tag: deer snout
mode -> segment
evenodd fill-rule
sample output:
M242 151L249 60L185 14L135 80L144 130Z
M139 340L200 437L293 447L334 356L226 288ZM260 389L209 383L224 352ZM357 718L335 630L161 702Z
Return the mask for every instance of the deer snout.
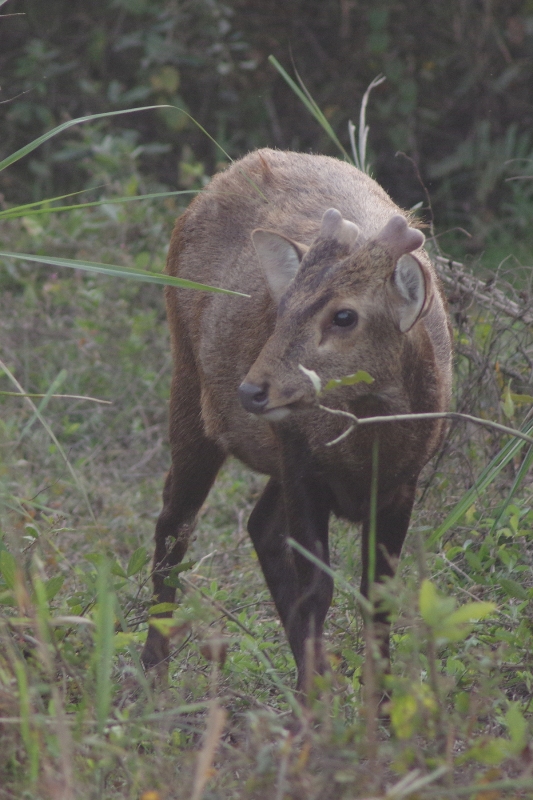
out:
M242 382L238 389L238 393L239 399L244 409L250 413L259 414L264 411L269 402L268 387L265 383L261 386L247 382Z
M260 416L269 422L277 422L289 416L296 407L303 402L304 392L293 389L280 390L266 382L259 385L245 380L238 388L238 397L244 409L250 413Z

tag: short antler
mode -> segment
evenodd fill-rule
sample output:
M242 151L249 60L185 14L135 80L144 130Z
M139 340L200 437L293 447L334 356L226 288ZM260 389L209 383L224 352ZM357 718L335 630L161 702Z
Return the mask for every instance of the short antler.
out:
M421 247L425 240L424 234L420 230L409 227L408 223L403 216L396 214L385 225L374 239L389 250L393 256L395 260L406 254L411 252Z
M360 232L358 226L352 222L344 219L338 210L334 208L330 208L323 215L319 237L322 238L330 238L335 239L338 243L346 246L350 249L354 247Z

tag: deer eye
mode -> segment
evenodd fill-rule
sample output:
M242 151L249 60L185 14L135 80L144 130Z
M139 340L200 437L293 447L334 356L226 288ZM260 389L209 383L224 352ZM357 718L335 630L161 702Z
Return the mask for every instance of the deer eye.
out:
M356 325L358 321L358 317L357 312L351 309L344 309L337 312L333 317L332 324L337 327L347 328L352 327Z

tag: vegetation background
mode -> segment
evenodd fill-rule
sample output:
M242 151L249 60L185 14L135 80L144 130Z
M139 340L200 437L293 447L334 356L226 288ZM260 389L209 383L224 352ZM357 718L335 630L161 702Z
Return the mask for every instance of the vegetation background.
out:
M298 100L267 60L271 53L289 69L291 61L346 147L348 143L347 120L356 117L363 91L378 73L388 80L374 92L368 113L372 134L370 145L374 175L401 205L410 207L423 197L417 172L401 152L413 159L431 196L439 226L463 225L474 237L461 245L478 253L489 239L502 241L505 246L530 244L527 205L532 187L504 180L524 173L524 165L533 152L532 7L530 0L455 0L449 3L421 3L416 0L295 0L287 4L278 0L95 0L88 5L80 0L11 0L8 11L22 14L4 19L0 31L0 64L3 102L2 147L7 153L61 121L87 114L158 102L174 104L189 112L234 158L260 145L333 154L333 143L303 112ZM220 162L220 152L183 113L166 111L104 122L98 128L144 148L139 160L143 174L162 184L188 188L198 173L211 174ZM90 157L91 135L81 128L54 142L2 177L2 190L13 200L41 197L86 186L95 176Z
M390 726L373 725L371 690L361 686L363 640L356 600L347 587L335 596L327 633L334 670L309 712L300 712L292 696L293 665L244 527L263 480L230 463L206 504L184 573L176 574L180 599L172 630L177 649L167 692L155 694L140 672L137 654L150 610L149 555L167 462L166 419L170 361L161 287L46 268L6 256L0 260L0 390L46 395L32 401L0 394L2 537L0 541L0 798L20 798L356 798L533 797L531 726L533 707L533 514L528 473L532 450L512 439L454 423L443 451L426 471L406 555L388 598L396 613ZM533 6L532 0L452 0L446 3L372 0L10 0L0 8L0 160L62 122L80 116L155 104L178 106L90 121L53 138L0 174L0 215L2 250L91 260L161 272L174 218L186 205L189 195L134 201L139 194L199 190L228 159L191 117L233 158L262 145L337 155L334 144L267 60L272 53L290 73L297 71L347 150L349 118L356 121L363 92L377 73L388 79L372 93L368 113L372 174L403 207L415 207L432 228L435 257L451 255L467 266L444 274L456 339L456 409L526 427L533 394L533 348L530 311L533 190ZM340 588L358 583L358 537L339 524L333 533L333 560ZM54 213L57 202L13 212L14 207L84 190L72 203L95 201L95 206ZM111 400L112 406L50 396L62 393ZM290 724L291 714L303 716L299 727ZM215 655L220 637L225 660Z

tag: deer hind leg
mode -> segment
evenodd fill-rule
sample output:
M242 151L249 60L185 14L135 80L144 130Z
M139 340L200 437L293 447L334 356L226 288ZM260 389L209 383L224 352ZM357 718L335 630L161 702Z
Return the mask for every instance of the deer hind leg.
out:
M324 673L327 665L322 648L322 634L324 621L331 602L334 582L324 571L287 545L287 537L292 536L309 551L328 564L328 529L329 507L315 487L302 487L299 499L303 503L298 512L306 524L295 529L291 524L281 483L271 479L254 509L247 525L267 583L288 638L298 669L297 689L308 695L314 673Z
M156 524L153 569L154 598L156 603L174 602L176 589L165 584L165 580L172 568L181 562L186 552L191 534L194 528L197 514L205 500L226 455L217 444L206 437L203 426L200 403L200 389L196 373L191 370L180 368L175 371L171 393L170 412L170 436L172 444L172 463L163 491L163 508ZM169 654L168 639L154 627L150 626L141 659L146 669L160 665L160 672L165 673Z
M394 575L408 529L416 490L416 482L401 485L388 505L377 509L375 542L376 544L374 581L378 583ZM378 609L373 616L374 633L384 674L390 672L390 621L388 611ZM369 580L369 554L370 522L368 517L363 523L362 542L362 557L363 569L361 585L361 593L368 598L370 589Z

